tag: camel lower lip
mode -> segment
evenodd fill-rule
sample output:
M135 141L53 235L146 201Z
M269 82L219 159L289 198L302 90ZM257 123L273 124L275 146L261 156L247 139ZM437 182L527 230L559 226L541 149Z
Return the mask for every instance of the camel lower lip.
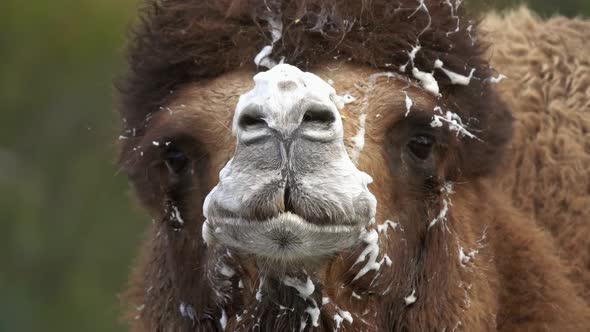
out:
M363 223L342 225L318 225L310 223L298 215L287 212L265 221L250 221L242 219L229 218L213 221L207 220L203 227L203 237L208 244L219 243L242 252L275 259L294 259L329 255L350 247L358 243L360 233L364 226Z

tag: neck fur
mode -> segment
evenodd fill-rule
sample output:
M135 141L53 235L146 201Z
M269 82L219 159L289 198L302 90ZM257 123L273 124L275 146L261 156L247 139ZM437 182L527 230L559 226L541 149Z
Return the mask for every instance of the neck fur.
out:
M312 328L319 331L332 331L336 329L354 331L368 331L410 326L406 318L409 313L423 307L425 292L432 292L429 297L438 296L448 298L445 294L446 276L454 274L448 270L453 268L453 264L446 264L449 260L449 251L440 247L449 247L448 232L442 229L425 232L422 237L407 238L401 230L384 225L372 232L353 250L332 257L321 264L297 264L298 270L278 271L259 261L251 258L239 257L226 251L212 259L217 261L216 277L211 285L214 289L229 282L234 286L227 290L232 294L223 298L232 299L223 304L229 330L296 331ZM218 288L217 293L225 292Z
M449 217L448 227L438 227L417 232L404 232L402 227L395 228L382 223L369 233L377 239L368 237L352 250L340 253L321 262L313 262L297 270L278 272L254 258L237 255L223 248L208 248L200 241L200 237L186 228L180 231L171 230L164 225L155 225L152 244L146 261L136 275L138 288L131 292L138 306L138 317L149 327L171 326L183 330L235 330L286 331L297 330L332 331L338 327L343 331L373 331L406 328L413 330L447 327L452 328L458 321L456 317L464 309L466 291L457 292L449 280L457 280L467 286L470 276L464 273L452 253L457 252L459 244L452 235L454 231ZM438 312L436 305L444 299L445 311L432 317L431 311Z

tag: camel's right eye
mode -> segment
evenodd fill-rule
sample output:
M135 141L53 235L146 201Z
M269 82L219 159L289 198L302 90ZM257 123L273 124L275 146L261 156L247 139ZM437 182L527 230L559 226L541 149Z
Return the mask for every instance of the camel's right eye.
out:
M431 155L434 144L434 140L431 136L427 135L416 135L409 141L408 146L409 149L414 156L421 160L425 160Z
M168 170L172 174L177 175L183 172L187 167L189 163L188 157L179 149L173 146L169 146L164 153L164 161Z

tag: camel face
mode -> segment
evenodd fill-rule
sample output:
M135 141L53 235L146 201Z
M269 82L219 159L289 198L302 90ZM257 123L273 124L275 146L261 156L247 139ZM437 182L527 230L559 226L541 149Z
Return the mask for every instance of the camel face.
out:
M556 48L552 32L545 44L537 41L546 29L518 16L511 21L495 23L494 31L508 36L489 41L459 1L410 0L338 1L147 0L150 5L129 47L130 67L121 87L121 165L153 221L128 294L135 331L457 331L584 330L590 323L590 313L577 282L590 280L588 274L568 275L567 260L556 257L557 250L537 219L524 217L510 199L520 192L536 210L542 206L541 194L518 180L540 163L548 141L527 136L521 124L512 144L514 113L536 133L543 132L537 113L548 112L546 91L552 91L547 77L563 77L558 85L570 90L585 84L562 84L577 75L556 66L569 57L534 57L582 44L573 34L570 45ZM561 226L569 214L549 207L545 220ZM583 30L579 22L567 30L559 19L552 30L557 35ZM570 235L561 248L587 248L586 243ZM491 64L484 50L496 47L501 61ZM508 91L499 86L503 72L513 80ZM549 177L544 183L562 183L564 174L555 163L559 181ZM560 92L552 95L558 99L581 94ZM509 185L499 182L498 172L509 178ZM550 204L567 205L568 200L551 199ZM539 67L551 72L534 78ZM542 47L528 56L523 53L531 47ZM567 99L554 105L570 105ZM520 21L526 28L513 28Z
M233 119L233 133L237 139L236 148L232 158L219 173L219 182L205 200L203 211L207 220L204 224L203 236L212 246L214 241L243 252L276 259L292 259L324 256L350 247L358 243L365 226L374 221L376 200L367 187L372 181L371 177L357 168L350 159L345 148L343 126L339 109L344 107L345 98L337 95L335 89L316 75L304 72L289 64L280 64L267 71L254 75L255 88L240 96Z
M168 111L155 115L148 126L146 140L161 144L150 147L174 158L179 151L189 163L179 174L170 166L160 175L172 184L168 193L170 205L164 218L176 224L179 216L186 224L195 225L202 233L193 240L203 242L212 253L219 249L256 258L258 273L308 270L317 272L329 266L335 254L358 251L354 259L361 254L369 239L378 235L403 243L402 229L421 234L438 222L443 228L449 209L446 188L453 183L444 180L445 153L461 135L445 123L438 125L436 120L440 114L436 96L422 88L420 84L399 75L341 61L331 61L318 66L309 72L304 72L292 65L280 64L269 70L231 72L204 84L189 85L163 108ZM211 188L204 193L188 189L196 183ZM359 264L352 271L356 276L363 266ZM166 160L165 164L174 164L174 160Z

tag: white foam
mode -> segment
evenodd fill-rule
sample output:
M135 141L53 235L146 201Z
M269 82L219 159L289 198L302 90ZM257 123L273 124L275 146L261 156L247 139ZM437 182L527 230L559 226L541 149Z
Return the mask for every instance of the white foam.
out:
M277 41L281 39L282 35L283 25L281 16L277 14L271 13L270 15L264 18L268 23L271 34L272 41L271 45L264 46L262 50L255 56L254 61L255 64L260 67L265 67L270 69L277 65L276 61L273 60L270 56L272 53L274 45Z
M420 81L421 84L424 89L429 92L436 96L440 96L440 90L437 82L432 73L422 72L417 68L413 66L412 72L413 76Z
M449 78L451 80L451 84L459 85L463 85L465 86L469 85L475 71L474 67L470 72L469 76L465 76L449 70L445 68L444 67L444 63L440 60L437 59L435 62L434 67L435 68L442 70Z
M353 323L353 318L350 312L348 311L343 310L339 310L339 313L342 318L351 324Z
M411 294L408 296L404 298L404 299L406 306L408 306L416 302L417 298L415 295L416 292L415 289L413 289Z
M262 288L264 284L265 279L264 276L260 276L259 282L259 286L256 294L255 295L256 300L259 302L261 302L262 298Z
M500 74L496 77L490 77L484 81L493 84L497 84L501 82L502 81L508 77L502 74Z
M454 31L450 31L445 34L448 36L452 34L460 31L460 19L456 14L455 12L458 8L461 3L461 0L456 0L456 6L458 7L453 6L450 0L445 0L445 4L449 6L451 11L451 17L455 19L456 21L456 27Z
M446 215L448 211L448 203L447 199L443 199L443 206L439 213L431 222L428 227L428 229L429 229L435 225L436 223L446 221Z
M349 94L344 94L346 95L342 96L342 101L343 99L344 104L348 104L353 102L357 99L355 97Z
M410 60L410 61L413 65L417 52L421 50L421 46L419 45L417 45L412 48L412 50L408 53Z
M449 130L454 131L459 135L477 139L477 137L469 131L467 130L460 117L455 113L448 111L443 115L434 115L431 123L431 127L442 127L444 122L449 125Z
M222 330L225 330L227 323L227 318L228 318L226 313L224 309L222 309L222 315L220 319L219 320L220 324L222 328Z
M314 327L318 327L319 325L319 317L321 312L319 308L317 306L311 306L307 308L306 308L305 312L309 314L311 319L312 324ZM315 305L315 301L314 304Z
M184 220L182 218L178 209L175 205L172 205L172 209L173 209L172 213L172 217L175 218L178 223L182 225L183 223L184 225Z
M235 275L235 271L224 263L221 263L221 267L219 270L220 273L224 276L230 278Z
M477 250L472 250L468 252L470 253L465 253L463 248L461 247L460 246L458 251L459 253L459 261L461 265L465 265L469 263L471 260L475 258L475 256L480 252Z
M407 117L410 112L412 105L413 107L413 102L411 98L409 97L407 93L405 93L405 103L406 111L405 116Z
M417 0L419 3L419 5L413 13L408 16L408 18L410 18L422 9L423 9L428 16L428 21L427 25L421 32L418 36L418 38L426 31L430 28L432 21L432 19L428 9L425 3L425 0Z
M254 61L254 62L257 66L269 68L269 69L275 66L276 62L269 57L272 52L273 48L271 45L266 45L268 46L263 47L261 51L255 56Z
M392 266L392 261L388 255L384 255L383 260L384 258L385 263L388 267Z
M288 277L283 278L283 283L287 286L295 288L298 291L299 295L302 299L306 299L311 295L312 295L315 290L315 287L308 275L306 282L305 283L296 278Z
M377 225L377 231L380 233L386 232L388 229L389 228L390 228L395 231L396 229L399 225L397 222L394 222L390 220L386 220L383 224Z
M352 324L353 320L352 316L349 311L339 310L338 311L337 315L336 313L333 318L336 324L336 330L340 329L340 326L341 328L343 322L346 321L350 324Z
M336 330L340 329L342 323L344 319L339 314L335 314L333 318L335 322L336 326Z
M367 244L366 248L363 251L359 256L353 265L353 266L357 264L366 260L368 255L368 260L364 267L360 270L354 278L353 281L359 279L371 270L379 270L384 260L377 262L377 258L380 250L378 240L380 239L376 230L373 229L368 232L366 232L361 235L361 239Z

